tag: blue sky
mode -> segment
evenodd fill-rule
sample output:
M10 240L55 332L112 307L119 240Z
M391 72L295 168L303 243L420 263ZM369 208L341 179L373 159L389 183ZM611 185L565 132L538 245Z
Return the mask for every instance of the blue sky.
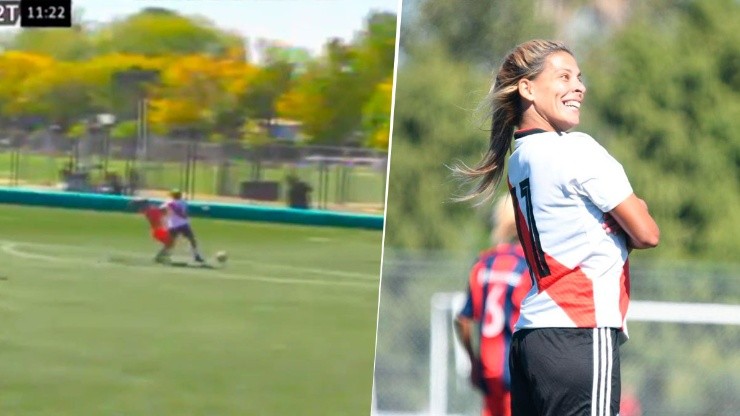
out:
M253 41L259 38L281 40L291 45L308 49L317 55L328 38L338 37L350 41L356 32L362 29L364 20L370 11L388 11L399 14L400 0L73 0L73 9L82 9L82 19L86 21L108 22L116 18L135 13L143 8L155 6L172 9L187 15L201 15L210 19L220 28L234 30Z

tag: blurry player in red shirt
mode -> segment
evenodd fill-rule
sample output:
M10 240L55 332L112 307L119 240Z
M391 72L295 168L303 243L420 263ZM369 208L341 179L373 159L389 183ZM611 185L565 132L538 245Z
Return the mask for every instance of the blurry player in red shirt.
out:
M622 388L620 406L620 416L642 416L642 411L640 401L638 396L636 392L630 386L626 386Z
M485 395L481 416L510 416L510 377L508 361L510 343L514 327L519 315L520 303L532 286L525 257L518 240L511 198L507 196L499 200L494 210L494 228L492 233L493 247L481 253L469 274L466 304L455 320L458 337L469 357L471 365L471 383ZM479 342L478 352L474 346L474 332Z
M169 257L170 251L174 244L174 240L170 234L167 228L164 220L166 215L166 209L151 203L145 199L135 199L132 203L139 213L143 214L150 224L152 237L163 245L162 249L158 252L154 259L157 262L165 262Z

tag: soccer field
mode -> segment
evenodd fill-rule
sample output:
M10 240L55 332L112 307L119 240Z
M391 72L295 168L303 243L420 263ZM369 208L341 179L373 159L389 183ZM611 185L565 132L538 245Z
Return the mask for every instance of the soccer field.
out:
M210 258L218 250L229 251L228 264L211 269L183 265L189 258L185 242L180 240L174 258L181 267L157 265L151 260L158 246L150 239L145 219L138 215L0 205L0 415L362 415L370 412L382 234L377 231L194 219L194 227L204 254Z

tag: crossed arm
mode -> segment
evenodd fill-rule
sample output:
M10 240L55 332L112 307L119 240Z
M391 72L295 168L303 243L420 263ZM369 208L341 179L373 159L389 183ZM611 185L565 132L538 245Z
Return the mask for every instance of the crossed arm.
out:
M628 247L631 249L644 249L656 247L659 243L660 237L660 231L656 223L650 214L647 205L644 200L638 198L635 194L631 194L628 198L618 205L608 213L616 222L618 226L625 232L628 238Z

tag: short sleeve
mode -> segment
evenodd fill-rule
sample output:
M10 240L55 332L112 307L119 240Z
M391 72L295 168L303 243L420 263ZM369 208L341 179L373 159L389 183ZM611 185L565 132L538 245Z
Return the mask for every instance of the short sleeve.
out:
M621 164L590 136L583 135L579 145L578 160L575 164L576 171L575 180L575 185L578 193L587 197L597 207L604 212L609 212L626 199L634 192Z

